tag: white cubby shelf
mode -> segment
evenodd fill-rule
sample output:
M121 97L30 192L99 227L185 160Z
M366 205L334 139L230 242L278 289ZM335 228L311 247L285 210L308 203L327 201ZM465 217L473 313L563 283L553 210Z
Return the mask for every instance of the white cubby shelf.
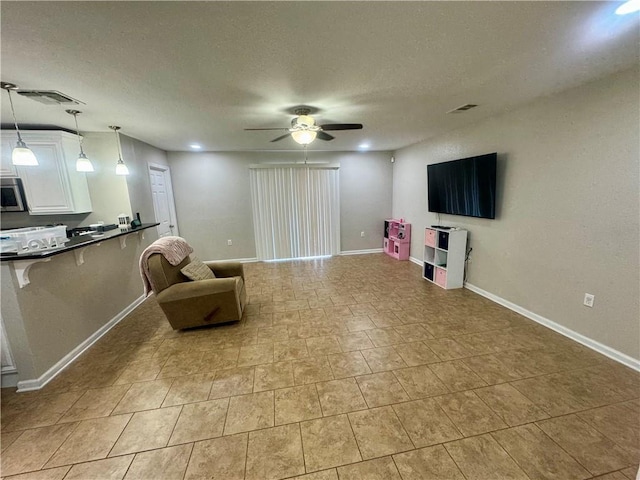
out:
M467 237L467 231L455 228L445 229L434 227L426 227L424 239L423 270L423 278L440 286L445 289L463 288Z

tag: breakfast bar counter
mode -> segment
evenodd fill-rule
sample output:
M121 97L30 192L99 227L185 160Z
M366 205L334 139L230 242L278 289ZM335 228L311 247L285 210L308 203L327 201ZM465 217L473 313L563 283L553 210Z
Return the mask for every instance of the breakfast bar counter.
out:
M8 261L34 259L39 259L65 253L77 249L99 244L103 241L115 238L121 238L121 242L125 236L136 233L140 233L146 229L158 226L159 223L142 224L136 228L129 228L125 230L118 228L103 232L96 232L84 235L79 235L72 237L62 246L56 248L46 249L39 251L33 251L24 254L12 253L4 253L0 254L0 261Z
M100 246L102 242L110 239L119 238L121 250L126 247L126 240L129 235L137 234L144 238L144 230L158 226L159 223L142 224L136 228L129 228L125 230L118 228L103 232L76 236L72 237L60 247L51 248L20 253L4 253L0 254L0 262L12 262L18 281L19 287L22 288L30 283L29 274L30 267L35 263L48 261L54 256L73 251L74 253L77 266L84 264L84 254L87 248L94 246Z
M156 223L148 223L128 230L113 229L103 232L71 237L58 247L38 249L34 242L26 246L32 250L27 252L23 242L19 247L23 254L7 253L0 254L1 292L0 316L2 335L2 386L18 386L18 392L42 388L86 349L114 326L145 299L138 264L142 251L157 238Z

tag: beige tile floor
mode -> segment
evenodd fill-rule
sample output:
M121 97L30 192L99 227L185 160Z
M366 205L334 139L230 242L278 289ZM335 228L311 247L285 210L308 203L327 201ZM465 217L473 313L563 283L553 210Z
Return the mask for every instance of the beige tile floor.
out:
M249 304L240 324L174 333L151 297L42 390L19 394L10 389L2 389L1 475L14 479L277 479L281 478L330 479L589 479L627 480L635 478L640 458L640 375L576 343L467 290L445 291L421 279L419 266L377 254L317 260L245 264Z

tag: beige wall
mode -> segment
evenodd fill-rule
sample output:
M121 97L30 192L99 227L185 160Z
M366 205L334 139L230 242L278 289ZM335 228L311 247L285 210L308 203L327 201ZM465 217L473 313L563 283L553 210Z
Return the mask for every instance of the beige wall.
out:
M426 165L495 151L499 153L497 219L491 220L443 215L440 223L468 228L472 250L467 281L478 287L629 356L640 360L639 264L639 191L640 123L638 98L639 76L636 69L538 100L509 113L398 151L394 168L393 214L407 218L419 229L436 222L436 216L427 212L426 195ZM421 235L413 235L412 255L421 259ZM582 305L585 292L596 295L594 308L588 308Z
M124 160L129 169L130 173L126 178L130 203L130 212L133 219L136 213L140 213L141 219L143 223L151 223L155 221L155 215L153 205L148 167L149 163L167 165L167 152L125 135L121 135L121 141ZM149 231L155 232L155 229Z
M30 215L26 212L13 212L3 213L1 220L3 229L45 225L61 223L73 228L103 221L107 224L112 223L117 223L117 218L120 213L131 213L130 200L125 177L115 175L115 167L118 157L114 133L84 133L83 149L94 166L95 171L86 173L87 181L92 204L92 212L88 214L56 215Z
M341 251L347 251L377 249L382 248L384 226L383 221L391 216L392 206L392 181L393 171L390 152L371 152L369 153L346 153L341 156L340 183ZM361 238L361 232L365 232L365 236Z
M31 283L20 289L11 264L2 264L2 314L7 330L8 337L16 362L19 381L38 378L56 363L142 295L142 286L137 261L142 251L149 243L149 239L141 240L137 233L127 237L127 248L121 249L118 239L103 241L100 246L89 247L84 254L85 263L77 267L73 251L55 256L49 262L33 264L29 273Z
M256 257L249 177L249 165L264 162L300 162L302 152L233 152L211 153L170 152L169 157L180 235L188 240L199 257L204 260L225 259L243 259ZM381 248L382 238L382 220L391 214L392 172L389 153L309 152L309 161L327 161L340 163L341 217L341 251ZM227 246L227 239L232 239L233 246ZM360 231L365 231L365 238L360 237Z
M73 252L56 255L48 262L34 264L30 270L30 284L20 289L10 263L2 263L2 295L1 312L18 371L18 381L36 379L116 316L142 295L142 283L138 268L138 259L144 248L157 238L156 229L144 230L145 240L134 234L127 237L126 248L122 249L117 239L103 241L100 246L89 247L84 254L85 263L78 267ZM166 163L166 152L122 135L123 157L130 170L129 177L116 176L114 171L117 158L114 136L104 133L86 134L85 150L97 171L87 174L94 212L79 222L83 225L102 220L106 223L117 223L117 214L141 212L142 222L151 223L154 217L147 167L148 163ZM37 224L64 222L74 227L67 215L44 218L39 215Z
M93 207L92 212L81 225L86 225L102 221L106 224L118 223L117 218L120 213L130 213L130 200L126 178L122 176L115 175L115 168L118 157L115 135L111 133L87 133L84 137L84 150L93 163L95 171L86 174Z

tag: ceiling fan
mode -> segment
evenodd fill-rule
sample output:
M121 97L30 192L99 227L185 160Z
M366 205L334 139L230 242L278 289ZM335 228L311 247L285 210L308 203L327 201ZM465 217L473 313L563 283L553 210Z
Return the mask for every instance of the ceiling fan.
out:
M300 107L293 109L296 117L292 119L290 128L285 127L279 128L247 128L246 131L273 130L283 130L288 132L270 141L276 142L281 140L290 136L298 143L302 145L307 145L317 138L326 141L332 141L335 137L327 133L327 131L350 130L362 129L363 125L358 123L342 124L330 124L316 125L315 120L310 114L312 109L308 107Z

